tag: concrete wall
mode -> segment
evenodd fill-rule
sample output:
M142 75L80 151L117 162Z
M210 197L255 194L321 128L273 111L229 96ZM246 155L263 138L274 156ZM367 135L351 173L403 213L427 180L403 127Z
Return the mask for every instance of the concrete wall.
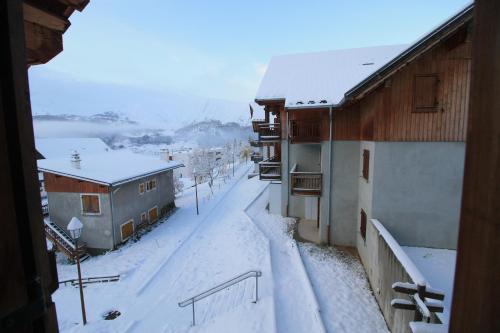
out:
M110 201L110 195L105 193L99 193L101 215L83 215L81 209L81 200L80 193L56 192L48 192L48 196L50 219L66 231L67 226L72 217L76 217L81 220L84 226L82 233L81 240L86 243L91 252L101 252L113 248L112 223Z
M138 225L141 221L140 216L142 212L148 214L148 210L157 205L159 216L161 213L161 209L166 205L173 203L175 198L173 187L173 171L168 171L163 173L141 179L112 188L113 222L116 245L122 241L121 236L121 231L120 226L132 218L134 221L134 225ZM156 177L157 185L156 189L139 195L139 184L150 180Z
M401 245L456 249L461 201L465 149L465 143L461 142L376 142L373 167L373 198L372 209L367 215L383 221L385 226Z
M373 189L374 179L374 170L376 167L374 164L374 160L376 152L375 143L370 141L361 141L358 153L358 192L359 190L358 206L356 214L356 224L355 233L358 245L361 238L360 233L360 213L362 209L367 215L368 219L372 218ZM362 177L362 156L365 149L369 150L370 154L369 161L369 171L368 180Z
M366 242L361 239L360 247L358 245L358 251L366 272L375 297L384 316L385 321L392 332L410 333L409 322L413 320L415 312L406 310L396 310L391 307L391 300L395 298L410 299L406 295L394 292L391 285L395 282L414 282L403 265L394 253L389 245L374 226L370 219L367 224L366 237Z
M425 281L424 277L397 242L387 230L381 221L368 220L366 232L366 241L363 241L358 249L360 256L376 299L388 326L392 332L399 332L410 333L409 322L414 320L414 311L402 310L395 310L391 305L391 301L396 298L405 299L410 299L407 295L400 293L396 293L392 288L392 284L396 282L406 282L415 283L415 281ZM435 323L440 323L440 320L433 314L430 322ZM377 222L379 227L375 226Z
M359 214L358 207L358 185L361 172L360 170L359 159L360 141L333 141L332 169L333 175L332 180L330 235L330 239L334 245L351 246L355 246L356 242L357 218ZM329 144L325 143L325 147ZM325 191L329 190L325 187Z
M276 182L272 182L269 186L268 195L269 193L269 212L272 214L281 214L281 184Z
M288 163L288 156L289 144L287 140L281 140L281 174L282 172L281 179L281 216L288 216L288 209L289 187L289 183L290 179L289 172L290 169Z
M290 177L289 172L295 163L296 163L301 171L320 171L322 167L321 155L321 145L317 144L290 144L289 149L290 160L289 161L288 168L282 170L284 177ZM305 218L305 207L306 201L304 196L291 196L289 190L285 194L289 196L289 206L288 215L294 217Z

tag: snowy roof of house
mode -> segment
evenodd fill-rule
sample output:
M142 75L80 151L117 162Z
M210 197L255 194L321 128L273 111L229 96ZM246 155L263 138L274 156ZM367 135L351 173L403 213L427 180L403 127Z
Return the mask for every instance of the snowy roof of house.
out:
M338 104L344 99L344 93L384 65L407 48L407 44L384 46L349 49L310 53L286 55L273 57L262 80L256 97L256 101L267 100L285 100L285 107L318 107Z
M68 159L75 150L81 153L102 153L111 149L99 138L35 138L35 144L36 150L45 158L50 158L67 157Z
M38 170L78 179L109 185L118 185L132 181L141 178L184 166L182 163L174 161L166 161L158 157L154 157L146 156L125 151L111 151L107 152L94 154L80 154L80 168L76 168L72 163L70 157L44 159L38 161Z

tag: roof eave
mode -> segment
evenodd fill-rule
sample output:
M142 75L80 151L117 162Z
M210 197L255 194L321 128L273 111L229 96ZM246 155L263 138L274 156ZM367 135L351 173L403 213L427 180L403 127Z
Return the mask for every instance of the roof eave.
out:
M255 98L254 102L261 106L272 103L280 103L285 102L285 98Z
M181 162L180 164L170 167L139 175L112 182L108 182L100 180L75 175L57 171L45 168L39 167L38 168L39 171L46 172L67 177L95 183L102 185L109 186L117 186L139 179L158 174L164 172L176 169L182 167L186 167Z
M434 45L442 39L441 34L450 33L454 31L463 24L472 18L473 13L474 3L471 3L458 13L412 45L389 62L366 78L351 89L345 93L344 101L348 101L354 99L359 95L377 85L395 72L398 67L411 60Z

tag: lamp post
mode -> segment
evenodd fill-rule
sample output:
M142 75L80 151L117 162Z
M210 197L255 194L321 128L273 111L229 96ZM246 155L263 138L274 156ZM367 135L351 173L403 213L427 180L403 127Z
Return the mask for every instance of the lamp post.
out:
M197 215L199 215L198 200L197 182L197 179L196 168L193 168L193 172L195 181L195 188L196 204L196 209Z
M67 229L75 242L77 266L79 284L79 288L81 305L83 324L84 325L87 323L86 318L83 290L82 284L80 264L80 256L78 250L78 240L82 234L83 225L79 219L75 217L73 217L67 227Z

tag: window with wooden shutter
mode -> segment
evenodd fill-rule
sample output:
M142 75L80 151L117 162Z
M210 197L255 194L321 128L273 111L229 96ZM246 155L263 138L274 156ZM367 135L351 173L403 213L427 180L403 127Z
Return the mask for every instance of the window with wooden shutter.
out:
M143 194L145 191L145 187L144 183L140 183L139 186L139 194Z
M82 213L85 214L100 214L100 206L99 195L97 194L82 194L81 197Z
M153 207L148 211L149 219L149 223L153 223L157 221L158 219L158 209L157 207Z
M120 229L122 242L125 241L133 235L134 231L134 226L133 219L132 219L121 225Z
M439 108L438 93L439 78L437 74L428 74L424 75L415 75L414 79L413 94L413 111L418 113L423 112L437 112Z
M363 239L364 240L366 241L366 232L367 220L367 216L363 209L361 209L360 216L360 232Z
M366 149L363 150L362 163L362 177L366 179L367 180L369 180L369 167L370 151Z

